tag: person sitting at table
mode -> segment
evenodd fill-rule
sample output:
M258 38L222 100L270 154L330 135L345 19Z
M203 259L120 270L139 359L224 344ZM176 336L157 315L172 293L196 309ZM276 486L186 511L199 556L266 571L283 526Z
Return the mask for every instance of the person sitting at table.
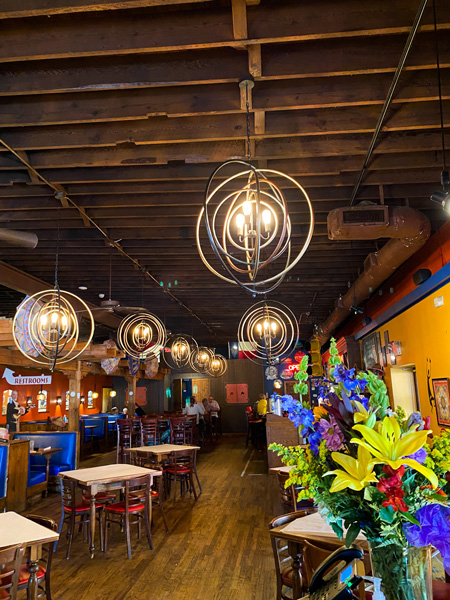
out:
M128 418L128 408L126 407L124 407L122 411L122 415L123 414L125 418Z
M257 408L256 411L259 417L265 417L267 413L267 399L265 394L260 394L259 396L259 400L257 404Z
M220 410L220 406L216 400L215 401L214 396L210 395L206 404L205 405L205 409L208 414L209 414L211 422L211 425L215 428L218 417Z
M205 411L203 403L197 402L195 396L191 396L190 404L187 404L183 410L183 415L196 415L197 419L196 422L198 426L200 439L202 440L204 435L204 417Z

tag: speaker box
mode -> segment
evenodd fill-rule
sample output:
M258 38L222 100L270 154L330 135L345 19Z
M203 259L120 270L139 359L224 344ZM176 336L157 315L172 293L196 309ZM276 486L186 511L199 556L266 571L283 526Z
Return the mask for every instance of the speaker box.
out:
M416 286L418 286L427 280L432 274L430 270L428 269L420 269L414 273L413 276L413 280Z

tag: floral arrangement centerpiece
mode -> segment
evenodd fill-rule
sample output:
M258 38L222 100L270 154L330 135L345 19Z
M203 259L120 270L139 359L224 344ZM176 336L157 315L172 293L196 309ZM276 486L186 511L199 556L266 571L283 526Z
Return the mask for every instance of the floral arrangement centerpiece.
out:
M313 499L321 514L347 546L351 545L362 531L369 543L373 574L381 578L386 600L431 600L430 544L442 553L445 568L450 572L450 508L447 495L450 491L450 432L442 431L440 436L433 436L429 428L429 418L423 420L419 412L406 416L402 408L391 411L385 383L373 373L346 369L341 363L334 338L330 348L329 380L324 379L320 394L320 405L312 409L308 403L295 400L290 396L283 396L283 408L306 442L306 447L286 447L273 443L269 448L278 453L284 464L293 466L286 486L293 484L300 487L299 499ZM307 360L300 365L297 391L305 395Z

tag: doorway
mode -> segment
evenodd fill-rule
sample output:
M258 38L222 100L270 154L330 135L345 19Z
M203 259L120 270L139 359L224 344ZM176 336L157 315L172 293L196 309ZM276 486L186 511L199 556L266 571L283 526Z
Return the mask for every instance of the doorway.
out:
M399 405L405 412L408 415L414 412L420 411L420 407L417 389L416 370L414 364L402 367L395 367L391 368L391 376L393 400L395 410Z

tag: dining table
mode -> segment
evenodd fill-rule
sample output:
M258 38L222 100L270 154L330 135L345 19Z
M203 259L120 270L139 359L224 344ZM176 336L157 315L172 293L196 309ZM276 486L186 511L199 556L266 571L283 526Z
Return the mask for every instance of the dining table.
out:
M293 469L295 465L283 465L285 466L271 467L269 470L269 472L280 473L288 473Z
M131 453L136 453L142 456L145 454L150 454L154 456L158 465L160 465L168 456L190 450L194 451L194 457L193 470L199 489L199 496L202 492L202 489L196 467L197 451L201 449L199 446L192 445L162 444L152 445L136 447L127 450Z
M93 559L95 555L95 545L94 541L95 535L96 511L96 506L95 497L97 493L101 492L121 489L125 487L126 481L145 475L150 475L150 485L152 485L154 476L161 476L161 471L128 464L110 464L96 467L84 468L68 471L60 472L59 477L69 478L76 481L78 486L90 496L90 555ZM150 493L149 504L149 521L151 524L152 512L151 494Z
M329 545L335 545L336 549L344 545L344 541L338 538L332 527L328 524L318 512L316 512L305 516L302 516L287 524L276 527L270 530L270 535L275 538L282 539L287 541L288 551L292 559L293 577L293 597L297 598L301 596L301 577L299 574L301 565L303 544L305 540L313 542L325 542ZM359 545L366 551L368 546L366 537L360 533L353 542Z
M29 571L30 573L27 590L27 600L36 600L38 596L38 582L37 578L38 562L42 555L42 546L47 543L59 541L59 534L13 511L0 513L0 551L11 546L20 546L25 549L29 549Z

